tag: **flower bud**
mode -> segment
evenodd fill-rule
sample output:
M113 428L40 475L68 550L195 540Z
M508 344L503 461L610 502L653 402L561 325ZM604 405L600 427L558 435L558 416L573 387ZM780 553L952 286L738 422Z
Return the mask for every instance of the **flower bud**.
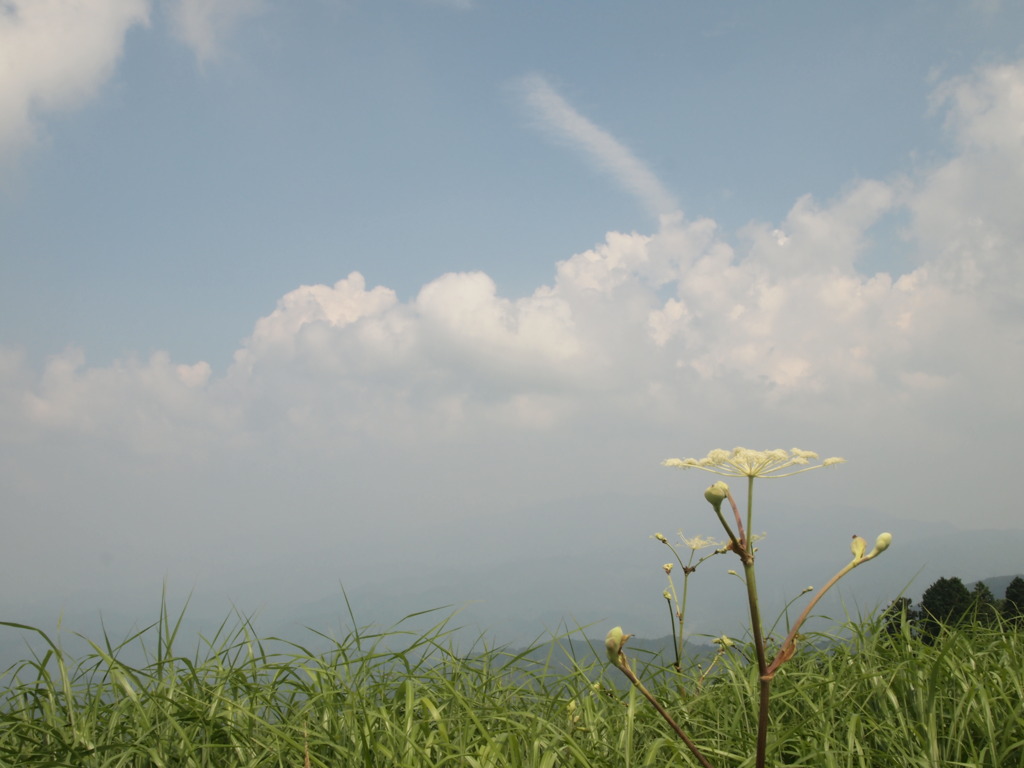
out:
M618 665L620 652L623 645L630 635L625 635L620 625L616 626L607 633L605 641L606 649L609 661L613 664Z
M725 482L719 481L707 488L704 495L708 502L712 504L716 512L720 511L722 503L728 496L729 488Z
M867 543L864 538L856 535L853 535L851 543L851 552L853 553L855 561L861 559L864 555Z
M663 534L659 532L654 534L654 538L663 543L668 544L667 539Z
M670 562L663 565L663 569L668 576L671 572L674 566L674 564Z
M877 537L873 550L868 555L869 558L873 558L890 547L892 540L892 533L884 532Z

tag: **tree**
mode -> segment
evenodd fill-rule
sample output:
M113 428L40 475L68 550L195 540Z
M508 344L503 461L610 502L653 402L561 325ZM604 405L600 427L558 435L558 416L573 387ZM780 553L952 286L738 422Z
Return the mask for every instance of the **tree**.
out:
M972 611L977 620L985 626L992 626L998 621L999 609L997 602L990 588L983 581L978 581L971 591Z
M1018 624L1024 622L1024 578L1017 576L1010 582L1005 591L1005 599L1003 605L1004 616L1008 621Z
M941 578L930 586L923 594L920 604L922 630L925 638L933 638L942 626L954 626L963 621L973 607L972 595L958 576L949 578Z

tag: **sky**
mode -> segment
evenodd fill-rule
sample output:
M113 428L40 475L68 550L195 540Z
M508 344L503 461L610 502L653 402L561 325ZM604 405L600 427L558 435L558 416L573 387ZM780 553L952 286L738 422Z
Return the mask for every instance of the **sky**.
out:
M833 551L821 567L844 564L850 535L894 532L893 549L870 566L898 592L908 571L979 578L1024 570L1018 552L942 554L957 535L1006 544L1024 533L1017 488L1024 396L1024 5L1007 2L730 3L422 0L0 0L0 404L1 612L11 617L152 610L164 589L175 598L270 611L336 599L342 587L382 614L424 600L490 605L492 617L621 616L664 588L654 531L715 534L702 492L713 476L661 467L662 460L734 447L811 449L847 464L759 486L758 502L778 566ZM942 532L945 550L922 545Z

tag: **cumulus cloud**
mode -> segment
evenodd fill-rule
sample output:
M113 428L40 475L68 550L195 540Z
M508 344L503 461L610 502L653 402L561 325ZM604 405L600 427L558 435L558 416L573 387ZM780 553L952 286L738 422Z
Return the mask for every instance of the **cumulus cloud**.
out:
M205 444L231 432L242 433L233 422L237 415L230 403L221 402L208 388L212 368L206 363L174 364L166 353L158 352L145 361L135 359L121 360L109 367L88 367L82 350L70 349L49 359L36 385L22 396L20 404L29 421L45 433L77 433L120 443L137 452L170 454L202 452Z
M148 0L0 0L0 72L4 73L0 81L0 152L21 146L34 140L37 119L42 114L75 108L93 96L102 83L109 77L122 51L125 34L133 25L148 24Z
M678 210L678 204L654 173L626 147L610 134L594 124L570 105L550 84L543 76L535 74L522 79L519 85L526 103L538 118L542 127L553 135L584 152L601 169L609 173L624 189L638 197L654 215L670 214Z
M946 126L959 151L957 155L928 175L911 196L912 229L923 259L930 261L929 268L964 292L984 293L1004 311L1021 318L1020 295L1024 295L1019 248L1024 239L1024 218L1020 214L1020 201L1024 192L1024 63L985 68L971 75L948 82L935 92L934 107L946 110Z
M176 0L170 7L171 17L176 31L181 40L193 49L201 64L216 58L223 51L223 43L237 25L246 17L261 12L264 5L260 0Z

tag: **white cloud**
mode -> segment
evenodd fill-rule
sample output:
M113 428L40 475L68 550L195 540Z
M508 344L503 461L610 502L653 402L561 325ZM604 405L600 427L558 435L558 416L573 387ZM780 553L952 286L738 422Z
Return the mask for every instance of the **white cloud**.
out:
M854 270L856 260L863 252L867 232L882 216L893 209L897 199L897 191L887 184L876 181L861 181L832 206L823 209L809 194L799 199L779 226L750 225L743 232L751 241L751 257L782 274L803 274Z
M670 214L678 210L678 203L646 165L610 134L598 127L578 112L539 74L524 78L519 84L526 102L536 115L545 129L586 153L603 170L611 174L620 185L640 199L654 215Z
M1024 221L1019 200L1024 199L1024 63L982 69L970 76L956 79L937 89L934 105L947 109L946 125L961 152L925 178L910 198L913 234L931 270L962 292L987 294L1004 311L1022 317L1020 296L1024 295L1024 263L1019 256L1020 243L1024 241Z
M396 304L397 300L393 291L379 286L367 292L363 277L355 272L347 278L339 281L333 287L324 285L304 286L285 294L272 314L259 320L245 348L236 355L236 361L250 370L255 359L277 358L284 363L293 358L302 342L304 329L320 325L332 328L344 328L362 319L378 316Z
M35 387L22 394L20 405L29 421L48 433L76 433L124 444L132 450L147 453L175 454L196 452L205 453L204 444L237 430L236 438L243 434L236 420L237 413L231 403L221 401L208 387L211 376L210 366L203 361L193 365L173 364L166 353L156 353L146 362L133 359L122 360L107 368L86 367L84 352L71 349L49 359Z
M121 53L127 29L138 24L148 24L148 0L0 0L0 109L0 152L16 148L32 141L40 114L76 108L93 96L102 83L109 77Z
M260 0L173 0L170 11L175 30L180 39L193 49L199 62L203 63L215 59L222 53L224 41L244 18L262 12L265 3Z
M524 373L544 377L544 371L558 369L579 358L582 351L573 324L570 307L550 290L543 288L530 297L514 301L498 297L495 284L486 274L476 273L445 275L425 286L414 301L425 342L441 356L447 352L462 359L464 365L480 365L503 378L522 378Z

